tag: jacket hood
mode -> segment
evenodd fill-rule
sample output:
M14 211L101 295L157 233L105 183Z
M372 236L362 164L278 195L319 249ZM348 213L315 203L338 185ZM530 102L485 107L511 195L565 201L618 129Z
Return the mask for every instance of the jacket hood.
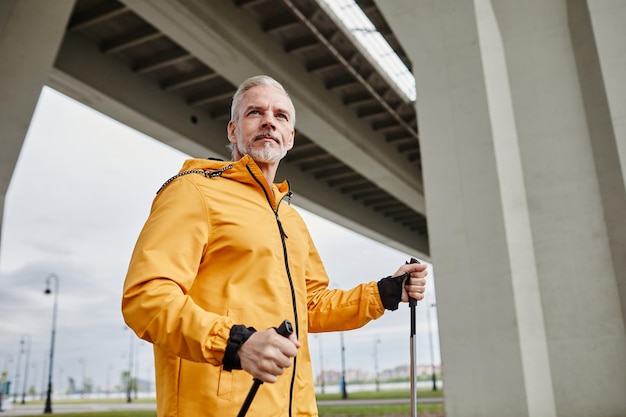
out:
M186 174L201 174L207 177L222 177L234 180L243 183L254 184L261 185L267 192L271 193L272 186L276 188L280 194L286 194L290 193L289 183L285 181L275 184L268 184L263 173L254 160L248 154L237 161L225 161L213 159L204 159L196 158L186 160L178 174L175 175L166 181L157 192L158 195L170 182Z
M233 179L237 181L246 183L251 181L250 174L257 179L266 179L256 162L248 155L244 155L239 161L224 161L212 159L190 159L185 161L179 173L191 170L199 170L215 172L215 176L219 175L223 177ZM286 192L290 189L286 180L281 183L274 184L278 187L280 192Z
M188 159L184 161L181 171L192 170L196 169L209 170L220 170L234 163L231 161L226 161L214 159L209 159L195 158L193 159Z

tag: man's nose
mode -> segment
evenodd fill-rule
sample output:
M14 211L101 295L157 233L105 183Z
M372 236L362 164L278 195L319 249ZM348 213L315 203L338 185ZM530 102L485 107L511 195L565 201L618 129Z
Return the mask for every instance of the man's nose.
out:
M276 128L276 124L274 118L274 116L268 112L265 112L262 119L262 127L265 128L270 128L273 130L277 129Z

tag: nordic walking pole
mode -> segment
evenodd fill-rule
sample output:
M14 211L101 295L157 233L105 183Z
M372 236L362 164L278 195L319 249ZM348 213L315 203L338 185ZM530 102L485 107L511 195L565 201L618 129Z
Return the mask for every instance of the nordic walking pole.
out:
M246 414L259 388L263 383L263 381L257 378L253 378L253 384L249 391L247 396L237 416L238 417L244 417ZM284 320L282 324L276 329L277 333L284 337L288 338L293 332L293 328L291 322L288 320Z
M411 322L410 339L410 384L411 406L411 417L417 417L417 404L416 369L416 312L417 300L414 298L409 296L410 318ZM417 259L411 258L410 262L406 263L420 263Z

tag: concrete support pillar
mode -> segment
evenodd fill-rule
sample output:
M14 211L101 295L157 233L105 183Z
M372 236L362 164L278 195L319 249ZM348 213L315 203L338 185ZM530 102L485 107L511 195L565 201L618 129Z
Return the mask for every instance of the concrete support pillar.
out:
M605 89L610 118L616 140L616 145L621 165L626 168L626 84L623 77L626 72L626 24L626 3L621 0L587 0L588 8L581 5L582 10L581 14L586 11L589 13L590 28L593 32L593 39L597 47L597 61ZM626 181L626 169L623 169L622 174L625 183Z
M623 47L623 37L611 38L610 33L599 42L596 67L581 65L582 49L576 46L572 22L588 5L574 1L526 2L507 0L460 2L453 0L398 0L377 3L412 59L417 89L417 110L423 162L431 253L437 274L438 312L443 365L446 416L451 417L529 416L608 417L623 415L626 405L626 335L619 290L624 280L624 234L620 226L626 223L626 212L623 208L623 164L615 151L621 144L617 126L612 134L598 127L601 119L619 123L615 116L626 84L615 69L614 86L622 90L615 99L584 77L582 70L596 71L602 81L609 82L603 58L622 66L623 54L614 59L615 50ZM605 96L604 110L589 105ZM591 23L599 15L590 7ZM614 2L615 13L622 6Z
M626 119L626 83L623 78L626 73L626 25L626 5L623 1L589 0L570 0L568 4L569 22L585 108L601 193L605 219L609 236L612 260L618 284L623 316L626 323L626 223L623 218L626 211Z
M2 0L0 4L0 128L1 139L0 166L0 225L3 212L5 196L34 110L41 90L46 81L60 45L75 0L40 1L36 0Z

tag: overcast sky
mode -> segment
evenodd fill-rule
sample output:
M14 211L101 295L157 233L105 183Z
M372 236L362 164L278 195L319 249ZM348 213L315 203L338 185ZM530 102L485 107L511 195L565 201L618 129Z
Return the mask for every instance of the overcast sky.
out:
M21 338L31 343L27 385L43 386L49 353L54 295L44 295L47 276L54 272L59 278L57 331L54 361L54 381L64 392L69 376L81 386L83 374L102 389L119 383L120 373L128 368L131 339L139 378L153 380L152 347L132 335L125 325L120 311L121 291L129 259L138 234L145 221L157 188L180 169L187 156L90 109L48 88L44 88L25 141L5 201L0 250L0 366L15 376ZM361 236L300 209L324 261L333 286L347 288L392 274L410 256ZM380 339L377 348L380 371L409 363L409 308L405 305L360 329L344 333L347 369L373 369L375 340ZM341 370L340 337L339 333L311 336L311 354L315 372L319 372L321 355L326 369ZM428 289L429 302L420 303L417 310L417 363L431 364L426 306L435 301L432 279ZM435 363L440 364L435 309L431 308L431 323L434 333ZM20 369L19 393L23 383L25 355L21 355Z

